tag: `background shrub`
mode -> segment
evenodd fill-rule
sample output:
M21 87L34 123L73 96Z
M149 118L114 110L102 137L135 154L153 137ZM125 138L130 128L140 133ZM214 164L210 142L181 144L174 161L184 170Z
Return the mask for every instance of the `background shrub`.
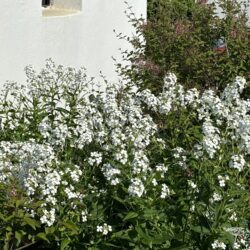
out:
M135 38L130 41L136 50L130 53L125 52L123 57L133 63L133 68L127 67L122 69L122 74L135 81L142 81L144 85L154 91L159 91L163 83L162 79L167 72L174 72L185 87L195 87L202 89L210 88L221 91L225 86L226 82L234 79L237 75L241 75L249 79L250 59L250 34L246 16L242 8L244 5L237 4L236 1L228 0L223 0L217 1L222 10L224 17L220 19L215 14L216 10L214 4L205 4L201 1L187 0L189 1L173 0L150 0L148 3L148 18L147 22L136 20L133 14L129 13L130 20L133 22L137 30L137 34Z

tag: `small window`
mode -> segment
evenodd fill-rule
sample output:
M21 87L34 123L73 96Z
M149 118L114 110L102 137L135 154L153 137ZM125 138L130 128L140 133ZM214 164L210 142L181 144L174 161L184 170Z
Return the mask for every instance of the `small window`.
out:
M51 5L51 0L42 0L42 7L47 7Z

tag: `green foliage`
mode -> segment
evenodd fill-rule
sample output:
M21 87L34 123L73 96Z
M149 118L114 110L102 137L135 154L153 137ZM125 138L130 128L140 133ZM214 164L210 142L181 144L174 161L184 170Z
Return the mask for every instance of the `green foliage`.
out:
M132 249L136 250L145 249L212 249L212 244L218 240L230 249L243 238L248 243L249 232L246 221L250 218L249 179L249 152L242 145L236 130L229 121L236 119L216 115L219 107L225 111L229 108L229 115L242 116L242 122L248 122L247 102L237 95L237 101L233 102L229 101L232 93L238 93L238 85L243 88L244 82L241 78L235 82L233 92L230 84L225 91L226 98L190 97L176 81L173 75L165 78L165 92L155 97L148 92L138 90L140 85L128 86L124 89L108 85L104 95L88 84L85 73L71 69L64 69L49 61L39 75L29 69L27 88L7 85L0 104L2 121L0 135L1 178L0 183L0 248L6 250L30 249L91 250ZM205 137L202 115L211 116L215 125L210 127L212 150L214 141L213 128L219 129L222 142L212 158L205 149L196 149L197 143L202 147ZM81 131L77 124L86 124L94 130L92 142L78 144L79 137L87 134L86 126ZM230 167L231 156L244 153L244 167L240 170ZM108 172L103 168L107 163L119 170L119 180L114 184L112 180L112 172ZM98 152L102 154L101 163L91 163L91 152ZM123 158L117 159L121 145L128 155L127 161L123 162ZM142 181L143 189L142 193L137 186L132 188L131 179ZM167 111L159 111L169 100L172 107ZM155 98L160 102L159 109L150 102ZM188 95L190 103L184 105L181 100L187 100ZM136 171L136 164L143 167ZM203 113L202 104L208 113Z
M150 0L148 3L148 19L146 23L143 20L137 21L131 13L129 14L130 19L137 29L137 36L130 41L136 50L130 53L125 52L124 57L133 63L132 69L127 66L121 70L123 75L134 81L143 82L144 86L154 91L160 91L163 83L162 79L167 72L174 72L186 88L195 87L201 89L211 88L220 91L225 87L225 83L229 80L233 80L235 76L240 75L244 76L248 81L250 78L250 33L245 13L237 2L232 0L223 0L217 1L224 16L220 19L216 14L216 9L214 4L199 4L192 0ZM221 41L225 46L219 49L217 45Z

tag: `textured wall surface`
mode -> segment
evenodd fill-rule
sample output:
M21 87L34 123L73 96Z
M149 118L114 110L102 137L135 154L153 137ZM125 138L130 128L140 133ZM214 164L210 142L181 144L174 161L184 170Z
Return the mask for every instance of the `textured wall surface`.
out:
M82 0L53 0L53 5L57 7L58 8L65 8L72 9L81 10L82 8Z
M83 66L87 68L88 75L98 77L101 70L108 80L116 80L115 67L112 59L112 55L119 60L121 56L119 48L126 49L129 45L124 41L117 39L113 31L114 29L118 32L131 35L133 30L124 13L125 5L123 0L82 0L82 11L76 14L57 17L46 17L42 16L41 0L1 0L0 11L1 9L0 21L1 25L0 30L0 86L7 80L14 80L20 82L25 81L24 68L27 64L33 64L38 70L44 65L45 59L51 58L61 65L79 67ZM146 17L146 0L127 0L139 18L141 14Z

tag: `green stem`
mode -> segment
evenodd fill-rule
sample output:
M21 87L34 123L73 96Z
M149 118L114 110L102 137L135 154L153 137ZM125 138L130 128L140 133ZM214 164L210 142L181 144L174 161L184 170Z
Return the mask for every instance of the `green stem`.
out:
M16 249L14 250L21 250L29 247L37 243L38 242L33 242L31 243Z

